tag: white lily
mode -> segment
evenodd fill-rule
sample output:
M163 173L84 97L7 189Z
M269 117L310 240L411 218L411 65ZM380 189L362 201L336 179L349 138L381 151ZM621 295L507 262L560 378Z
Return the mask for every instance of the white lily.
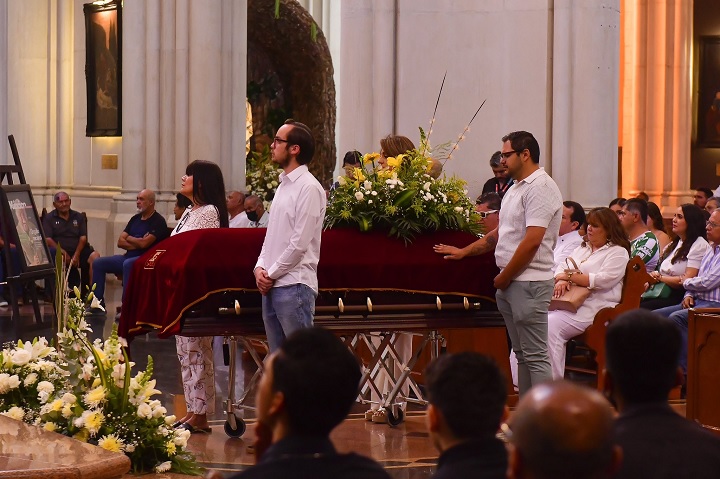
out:
M93 295L90 307L93 308L98 308L102 310L103 311L105 311L105 309L100 302L100 300L98 300L98 298Z

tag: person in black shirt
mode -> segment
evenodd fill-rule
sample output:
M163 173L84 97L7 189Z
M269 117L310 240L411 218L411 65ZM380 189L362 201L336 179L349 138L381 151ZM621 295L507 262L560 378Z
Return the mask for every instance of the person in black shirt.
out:
M353 453L338 454L329 438L329 434L347 415L357 396L361 374L358 362L343 343L331 332L317 327L299 329L290 335L268 359L256 393L258 421L256 427L256 448L257 464L234 476L233 479L261 478L266 479L306 479L340 478L347 479L389 479L390 477L380 465L370 459ZM318 398L322 398L322 410L317 412Z
M647 310L638 309L621 314L608 326L606 342L606 394L614 401L619 413L614 425L615 438L623 450L623 461L616 478L693 479L717 478L720 473L720 438L676 413L668 404L669 391L683 382L683 373L679 366L681 335L673 322Z
M494 176L485 183L482 190L482 194L493 192L498 194L502 198L506 192L513 183L513 179L509 177L508 169L501 164L502 155L500 151L496 151L490 158L490 166L493 172Z
M428 365L425 374L429 405L426 414L426 422L432 441L440 453L437 470L432 479L466 478L491 479L506 479L507 455L505 444L495 437L501 423L507 416L506 397L506 385L502 373L491 358L472 352L455 354L444 354Z

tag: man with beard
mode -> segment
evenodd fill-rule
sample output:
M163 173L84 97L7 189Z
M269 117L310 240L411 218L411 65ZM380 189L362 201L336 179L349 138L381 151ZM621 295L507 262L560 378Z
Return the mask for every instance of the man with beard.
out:
M302 123L289 119L278 131L270 147L272 161L284 170L280 175L280 183L273 200L270 221L262 249L254 270L257 286L262 295L262 314L270 351L276 351L287 336L297 329L312 326L318 288L317 281L317 267L319 259L322 228L326 207L326 195L322 186L309 171L307 165L312 159L315 147L314 139L308 127Z

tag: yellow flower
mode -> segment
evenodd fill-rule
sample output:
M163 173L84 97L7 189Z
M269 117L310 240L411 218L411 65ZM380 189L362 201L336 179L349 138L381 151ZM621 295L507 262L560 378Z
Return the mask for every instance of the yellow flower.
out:
M104 387L98 386L91 390L86 394L84 398L84 402L91 407L95 407L106 399L106 392Z
M400 155L397 157L391 157L387 158L387 164L389 168L397 168L401 165L402 161L402 156L404 156L405 155Z
M175 455L176 451L176 444L173 442L175 441L168 441L165 446L166 448L167 453L172 456L173 455Z
M53 422L48 422L44 424L43 428L48 431L54 431L57 429L57 425Z
M104 421L104 415L99 411L96 411L89 413L85 420L85 426L91 435L97 434Z
M63 402L62 399L56 399L56 400L52 402L50 407L51 411L59 411L61 410L63 406Z
M123 452L124 446L123 441L113 434L111 434L102 437L98 442L98 446L106 450L113 452Z
M356 182L361 182L365 180L366 178L364 174L363 173L362 169L358 168L354 168L353 171L353 177L358 181Z
M82 442L87 442L89 437L89 431L84 428L74 435L73 434L73 438Z
M377 158L379 158L380 154L378 153L369 153L363 156L363 163L369 163L373 161Z

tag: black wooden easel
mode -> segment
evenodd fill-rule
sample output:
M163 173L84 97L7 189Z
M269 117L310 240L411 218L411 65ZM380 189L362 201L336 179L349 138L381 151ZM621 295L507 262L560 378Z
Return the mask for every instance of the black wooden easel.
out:
M7 247L3 248L6 265L5 272L5 284L8 289L12 311L12 322L16 333L19 329L20 323L19 299L16 289L19 284L27 293L32 301L36 324L40 324L44 322L41 314L35 281L39 279L46 279L46 285L51 284L55 276L54 259L50 256L48 247L44 240L44 232L42 235L45 252L50 260L50 264L26 270L25 261L21 258L20 271L16 271L16 266L12 259L10 242L17 244L18 240L16 231L11 228L12 217L6 216L10 208L0 207L0 231ZM15 165L0 165L0 185L27 185L26 181L15 141L13 135L9 135L8 139ZM0 196L7 203L7 198L4 192ZM43 225L37 225L42 229ZM37 218L37 209L35 213Z

